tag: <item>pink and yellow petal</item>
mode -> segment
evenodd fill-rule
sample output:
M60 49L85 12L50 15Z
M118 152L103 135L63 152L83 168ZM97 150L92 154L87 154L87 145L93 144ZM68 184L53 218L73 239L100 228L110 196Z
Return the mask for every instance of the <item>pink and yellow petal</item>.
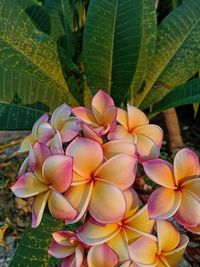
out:
M103 115L103 124L106 128L107 125L109 125L109 131L111 131L111 132L115 130L117 122L116 120L117 112L117 108L114 106L108 106L106 110Z
M92 126L93 127L99 127L99 125L93 113L90 109L83 107L76 107L72 109L73 114L78 118L84 122Z
M36 140L40 142L45 144L54 137L54 136L56 132L54 128L48 123L43 123L41 124L40 124L37 130L37 137L35 137Z
M49 197L50 193L50 191L46 191L48 192L42 193L36 196L32 207L32 228L35 228L39 226L40 222L41 222L45 207Z
M139 207L139 199L138 195L134 189L130 188L128 189L124 191L123 190L124 197L125 195L126 205L126 211L125 218L127 219L133 215L135 214Z
M58 244L64 246L73 246L73 242L70 241L73 240L73 241L77 239L78 240L75 233L71 231L68 231L64 230L62 231L57 231L52 233L53 240Z
M37 178L35 174L31 172L27 172L20 177L19 178L11 188L12 191L17 197L26 198L37 195L46 191L49 190L49 186L43 183Z
M24 138L22 142L18 151L18 152L22 153L20 152L26 152L30 150L30 145L33 145L35 142L36 141L33 135L31 134L33 133L30 134L26 137Z
M119 261L123 261L129 259L128 241L126 235L125 231L122 228L121 231L111 239L108 241L107 242L107 243L109 246L111 248L116 252L119 257Z
M48 144L49 147L52 154L55 155L64 155L64 151L63 149L61 137L59 132L57 131L56 135L52 138Z
M128 132L128 115L126 111L120 108L117 108L117 120Z
M127 141L121 140L115 140L106 143L102 145L102 147L104 155L105 158L108 159L118 154L124 154L128 155L135 156L135 145L132 143Z
M89 220L85 222L83 226L82 226L78 229L77 234L78 238L84 243L91 246L96 245L102 244L113 238L113 237L119 233L120 229L121 228L117 225L119 224L98 224L92 221L93 220Z
M111 140L123 140L128 141L134 143L136 143L136 136L128 132L129 131L122 126L121 125L117 125L115 130L114 131L109 133L108 135L108 139Z
M74 141L71 142L67 148L66 153L68 155L72 156L73 158L73 170L83 177L88 178L90 178L91 175L103 161L103 152L101 147L100 144L93 140L88 138L77 137ZM87 157L86 154L86 150L87 152Z
M149 218L149 214L148 210L147 205L144 206L134 214L130 217L126 219L123 221L126 231L127 236L129 243L131 243L137 238L142 235L144 235L148 237L153 238L150 234L152 232L154 225L155 221L150 219Z
M163 187L160 187L153 192L150 197L148 203L149 214L150 218L160 220L165 220L171 217L176 213L180 206L181 200L181 195L180 191L175 191L175 190Z
M36 140L37 140L38 134L38 130L39 126L43 123L47 123L49 119L49 117L47 113L43 114L34 124L32 129L32 133L35 139Z
M144 112L143 112L137 108L133 106L129 105L127 105L128 121L128 127L129 131L131 131L135 128L141 125L148 124L149 122L149 121Z
M134 182L136 174L137 168L137 160L133 157L129 155L121 154L119 154L115 156L106 161L105 163L98 168L94 174L94 176L106 181L110 182L114 184L122 190L125 190L131 186Z
M187 181L182 183L181 188L184 190L191 192L192 194L196 195L196 197L200 199L200 178L195 178L191 179Z
M125 198L122 192L118 187L111 183L101 180L99 180L95 179L94 185L89 205L89 210L92 217L97 221L101 223L114 223L119 221L123 218L126 211L126 203Z
M67 257L71 255L75 252L75 247L73 246L64 246L60 245L54 241L50 244L48 251L48 253L52 256L56 258L63 258Z
M81 125L81 127L84 137L91 139L99 143L99 144L103 144L103 141L101 137L96 131L96 129L94 129L88 125L82 122Z
M65 223L68 224L74 223L78 221L83 217L86 212L88 208L89 203L91 196L93 188L93 182L88 182L88 183L72 186L66 191L65 196L65 197L77 211L78 213L76 217L72 220L66 220Z
M60 132L61 138L63 143L64 142L68 142L75 138L78 134L81 129L80 122L77 118L69 118L65 123L62 128Z
M200 235L200 223L198 226L194 227L185 227L188 231L192 232L192 233Z
M54 155L45 160L45 161L43 165L42 172L43 176L55 190L61 193L65 192L69 187L71 185L72 177L72 167L73 161L72 157L64 155Z
M179 263L183 257L183 255L187 246L188 242L189 242L189 238L185 235L181 235L180 240L180 241L177 248L171 251L167 252L163 252L162 255L165 259L169 266L178 266Z
M197 196L188 191L182 190L181 189L182 195L182 200L178 210L176 214L175 215L175 219L182 225L186 227L195 227L199 225L200 223L200 199L196 197Z
M49 210L53 217L58 219L65 220L72 220L77 216L77 212L73 206L69 203L63 195L53 190L51 190L51 193L48 200L48 204Z
M143 167L146 175L153 181L158 184L168 188L176 189L176 186L174 181L173 172L172 166L167 161L160 159L156 159L154 160L150 160L143 163Z
M158 242L158 254L159 254L164 251L168 251L172 250L176 248L180 241L180 234L177 229L173 226L173 224L167 221L157 220L156 223L156 227Z
M114 106L114 102L112 98L102 90L99 90L93 98L92 101L92 110L97 122L98 122L99 125L102 125L103 121L103 116L109 106Z
M141 237L132 243L129 247L130 257L133 261L141 264L150 265L154 264L157 260L156 254L157 252L157 245L155 241L146 237L142 236L144 237Z
M160 154L160 152L159 147L155 144L153 140L148 137L147 137L143 135L138 134L137 136L136 151L137 156L140 158L140 161L145 161L158 158Z
M109 246L105 244L101 244L101 245L94 246L90 248L88 253L87 258L88 267L104 267L102 266L111 267L115 267L118 262L118 256Z
M51 123L54 128L59 131L61 130L64 124L69 117L71 113L71 109L68 105L64 103L65 104L63 104L55 109L52 115L51 119Z
M199 160L197 156L192 150L185 148L182 149L176 153L174 160L174 172L176 184L179 185L188 178L190 178L194 176L199 176L200 172L200 169Z
M148 125L143 125L139 126L134 129L134 133L148 137L153 140L156 145L160 148L162 144L163 137L163 133L162 129L158 126L153 124L146 124Z

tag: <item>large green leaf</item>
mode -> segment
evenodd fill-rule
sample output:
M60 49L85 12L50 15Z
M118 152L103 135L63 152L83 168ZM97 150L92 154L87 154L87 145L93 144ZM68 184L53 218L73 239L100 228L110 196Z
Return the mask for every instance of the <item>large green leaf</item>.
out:
M192 0L188 1L185 1L165 18L160 25L158 29L157 43L157 47L155 55L151 63L151 67L146 79L146 85L142 94L140 94L137 100L137 106L144 108L159 100L171 90L172 88L185 82L195 74L199 70L200 66L200 4L199 0Z
M60 94L59 90L50 84L43 82L38 81L37 79L30 76L26 74L0 68L0 89L1 93L0 98L0 130L20 130L31 129L34 123L43 113L48 111L52 111L63 102L68 102Z
M153 12L152 5L153 1L126 0L122 1L114 0L109 1L103 0L91 0L89 6L84 35L83 51L86 73L93 95L100 87L109 93L111 93L118 105L121 103L127 94L132 80L133 74L139 60L141 60L140 53L141 53L140 46L142 41L144 28L143 27L143 16L148 14L151 18ZM148 12L143 10L147 8ZM150 25L152 24L150 19ZM139 75L139 69L137 75Z
M39 227L35 229L28 227L25 231L22 239L9 266L10 267L20 267L24 266L33 267L54 267L58 266L58 262L56 262L53 258L48 255L47 250L48 252L48 247L51 241L51 236L52 232L65 228L63 222L54 219L48 214L44 214L42 221Z
M136 55L136 59L135 64L136 64L132 81L130 88L130 99L133 104L135 96L140 89L143 82L148 69L149 69L151 60L154 54L155 50L156 41L157 25L155 7L155 2L151 0L143 0L138 2L137 9L136 7L134 17L138 19L138 24L136 24L134 28L135 34L136 39L134 41L135 45L134 52Z
M55 87L60 93L69 103L74 104L74 100L68 89L64 79L58 58L55 45L51 38L47 35L38 31L31 22L29 18L26 14L16 2L12 0L3 0L0 3L1 14L0 19L1 28L0 26L0 67L6 69L14 70L20 72L30 75L39 81L44 82Z
M163 98L155 109L154 108L153 114L157 113L170 108L188 104L196 103L200 102L200 78L196 78L180 86L179 86L173 90Z

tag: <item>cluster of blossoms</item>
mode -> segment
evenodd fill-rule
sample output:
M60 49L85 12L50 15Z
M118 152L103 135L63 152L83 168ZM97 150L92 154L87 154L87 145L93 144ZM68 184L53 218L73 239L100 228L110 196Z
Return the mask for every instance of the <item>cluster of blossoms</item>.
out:
M77 227L75 232L65 230L52 233L53 240L49 247L48 253L57 258L62 258L62 267L111 267L118 266L129 267L178 266L189 240L186 235L179 233L173 223L175 221L191 232L200 233L200 168L198 158L194 152L186 148L179 151L175 156L173 166L166 161L158 158L163 136L161 127L150 124L145 114L135 107L128 105L126 111L115 106L111 97L101 90L93 97L91 109L81 107L71 108L65 104L57 108L50 118L46 113L35 123L31 134L25 138L20 147L20 152L29 151L28 155L19 171L19 177L16 182L11 188L15 195L22 198L34 197L32 212L32 227L36 227L40 224L47 201L49 210L52 216L58 219L64 220L66 225L81 222L81 226ZM160 186L152 193L147 204L143 205L133 187L139 168L143 170L147 177Z

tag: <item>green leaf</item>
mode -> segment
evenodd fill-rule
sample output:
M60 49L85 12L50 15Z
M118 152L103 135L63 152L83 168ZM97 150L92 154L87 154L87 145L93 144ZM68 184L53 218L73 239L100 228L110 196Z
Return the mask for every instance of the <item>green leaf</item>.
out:
M31 129L35 121L45 112L52 111L58 106L64 102L68 102L62 96L57 88L50 84L43 82L41 82L34 78L26 74L0 68L0 92L1 90L0 99L0 130L26 130Z
M185 1L165 18L159 26L157 38L157 47L155 55L151 63L151 67L145 80L146 84L144 92L139 95L136 102L137 106L144 108L159 100L172 90L174 87L186 82L190 78L199 70L200 66L200 9L199 0L192 0L190 1Z
M150 6L154 2L145 0L141 1L137 0L126 0L122 1L114 0L110 1L102 0L91 0L89 6L85 29L84 33L83 50L84 63L87 77L93 94L97 92L100 87L112 95L117 105L118 105L123 101L127 94L131 83L134 71L140 57L140 42L142 35L143 28L141 27L144 14L142 13L144 8L143 3ZM152 15L150 11L150 16Z
M154 55L156 42L157 25L155 7L155 2L151 0L143 0L138 2L137 9L136 7L134 17L138 19L138 24L136 24L134 28L135 33L135 37L134 44L135 42L135 47L134 51L136 55L136 59L135 64L136 64L135 69L130 88L130 98L133 103L135 96L140 89L143 82L148 69L149 69L151 60L153 55Z
M168 94L163 98L153 112L153 114L158 113L162 111L170 108L193 103L200 102L200 78L196 78L196 79L191 80L184 84L175 88Z
M59 266L57 262L53 258L48 255L48 247L51 241L51 235L53 231L63 230L64 226L63 222L54 219L48 214L44 214L42 221L39 227L35 229L28 227L25 231L22 239L9 266L10 267L18 267L22 266L37 267L46 267L55 266L53 267Z

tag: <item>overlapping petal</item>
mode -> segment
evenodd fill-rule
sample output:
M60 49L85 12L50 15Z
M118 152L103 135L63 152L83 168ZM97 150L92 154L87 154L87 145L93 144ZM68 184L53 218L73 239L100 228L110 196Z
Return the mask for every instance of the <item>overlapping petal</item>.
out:
M185 148L184 148L177 152L174 159L174 172L176 184L179 185L188 178L190 178L194 176L199 176L200 174L200 169L199 160L197 156L192 150Z
M194 178L192 179L191 179L183 183L182 182L181 188L185 190L190 192L200 199L200 178Z
M139 207L139 199L138 195L135 191L134 189L130 188L128 189L124 191L123 191L126 202L126 211L125 218L127 219L133 215L135 214Z
M72 157L64 155L53 155L45 160L45 161L42 168L42 172L43 176L55 190L62 193L66 191L69 187L71 185L72 177L72 167L73 161Z
M139 135L141 134L137 135L136 151L137 155L140 159L140 161L145 161L158 158L160 153L159 147L158 147L152 139L144 135Z
M125 213L126 209L126 202L124 196L122 192L118 187L111 183L101 180L99 180L95 179L95 181L90 201L89 205L89 209L90 213L94 219L101 223L112 223L120 221L123 217Z
M154 160L150 160L143 163L143 167L145 172L148 177L156 183L165 187L169 188L176 189L176 186L174 181L172 165L167 162L167 161L160 159L156 159Z
M84 122L90 125L95 128L98 128L99 126L93 113L90 109L83 107L76 107L72 109L73 114L78 118Z
M28 136L24 138L22 142L18 151L19 152L24 152L29 151L30 147L30 145L34 144L35 143L35 139L33 135L31 134L33 133L29 134Z
M50 193L50 191L49 191L42 193L38 195L35 197L34 202L32 208L32 225L30 225L34 228L38 227L40 223L41 222L45 207L49 197Z
M180 237L180 241L178 245L174 250L167 252L163 252L162 255L165 259L169 266L178 266L178 265L182 258L186 247L189 241L189 238L185 235L181 235Z
M135 152L136 152L134 144L130 142L122 140L115 140L103 144L102 147L104 155L105 158L108 159L118 154L125 154L133 156L135 156Z
M34 173L30 172L27 172L20 177L11 188L11 189L13 192L17 197L26 198L42 193L49 190L49 186L41 182Z
M113 238L113 237L119 233L120 229L121 228L117 225L119 224L98 224L89 220L87 220L84 224L84 225L79 228L78 231L77 235L80 240L84 243L88 245L97 245L102 244Z
M164 220L169 218L174 215L177 211L179 209L182 197L180 191L175 191L175 190L163 187L160 187L153 192L150 197L148 203L149 214L150 218L155 219Z
M73 246L73 242L70 241L72 240L76 240L76 239L78 240L75 233L71 231L62 230L64 231L60 231L54 232L52 234L53 240L58 244L64 246Z
M50 150L53 155L64 155L64 152L62 144L62 140L59 132L57 130L57 132L54 137L49 141L51 142L48 142L48 145Z
M87 183L82 184L75 186L71 186L66 192L64 195L66 198L77 211L78 213L76 217L72 220L66 220L65 223L68 224L74 223L78 221L83 217L86 212L88 208L89 203L91 196L93 188L93 182L89 182Z
M75 251L75 247L73 246L64 246L57 244L54 240L49 247L48 252L51 255L56 258L64 258L74 253Z
M62 142L68 142L75 138L78 134L81 129L80 121L76 118L69 118L65 123L60 131L60 135L61 135Z
M101 180L105 180L111 182L117 186L121 189L124 190L130 187L134 182L136 174L137 166L137 160L131 156L123 154L119 154L115 156L106 161L105 163L98 168L94 174L94 177L97 177L101 179Z
M53 190L52 189L48 200L48 204L49 210L53 217L58 219L65 220L72 220L77 216L77 212L74 208L66 199L63 195Z
M73 158L73 170L83 177L87 178L91 177L91 175L103 161L103 152L101 147L100 144L93 140L86 138L78 137L73 141L71 142L67 148L66 153L68 155L72 156ZM86 155L87 152L87 157Z
M126 233L124 229L121 229L121 231L106 243L116 252L119 257L120 262L121 261L125 260L129 258L128 241L126 235Z
M178 245L180 241L180 234L176 228L169 222L167 221L157 220L156 223L156 228L158 240L158 254L159 254L164 251L170 251L176 248Z
M107 245L105 244L101 244L103 245L99 245L91 247L88 253L87 259L88 265L88 267L104 267L102 266L111 267L115 267L118 262L118 257L116 253Z
M129 105L127 105L128 124L128 126L129 132L134 131L132 130L138 126L142 125L150 123L149 122L149 121L144 112L143 112L137 108L133 106Z
M151 265L156 263L157 261L156 252L157 254L157 246L156 241L153 240L149 238L142 236L144 237L141 237L132 243L131 244L129 247L130 257L133 261L140 264L144 264Z
M175 215L176 220L182 225L186 227L195 227L199 225L200 223L200 199L195 196L195 195L188 191L182 190L182 200L179 208L176 214Z
M85 123L82 122L81 125L81 127L84 137L89 138L99 143L99 144L103 144L103 141L101 137L95 130L96 129L94 129Z
M137 135L142 135L147 137L153 140L156 145L160 148L162 144L163 137L163 133L162 129L158 126L153 124L145 124L147 125L142 125L135 128L134 131Z
M108 139L111 140L123 140L128 141L134 143L136 143L137 139L136 135L132 134L127 131L127 129L120 125L117 125L115 131L109 133L108 135Z
M56 130L60 131L65 123L68 119L71 113L71 108L65 103L60 106L56 108L52 114L51 121L51 123Z
M45 144L54 137L55 133L56 133L54 128L48 123L43 123L41 124L40 124L37 130L37 136L34 136L35 140L36 142L36 140L40 142Z
M117 120L127 131L128 129L128 116L126 111L120 108L117 108Z

